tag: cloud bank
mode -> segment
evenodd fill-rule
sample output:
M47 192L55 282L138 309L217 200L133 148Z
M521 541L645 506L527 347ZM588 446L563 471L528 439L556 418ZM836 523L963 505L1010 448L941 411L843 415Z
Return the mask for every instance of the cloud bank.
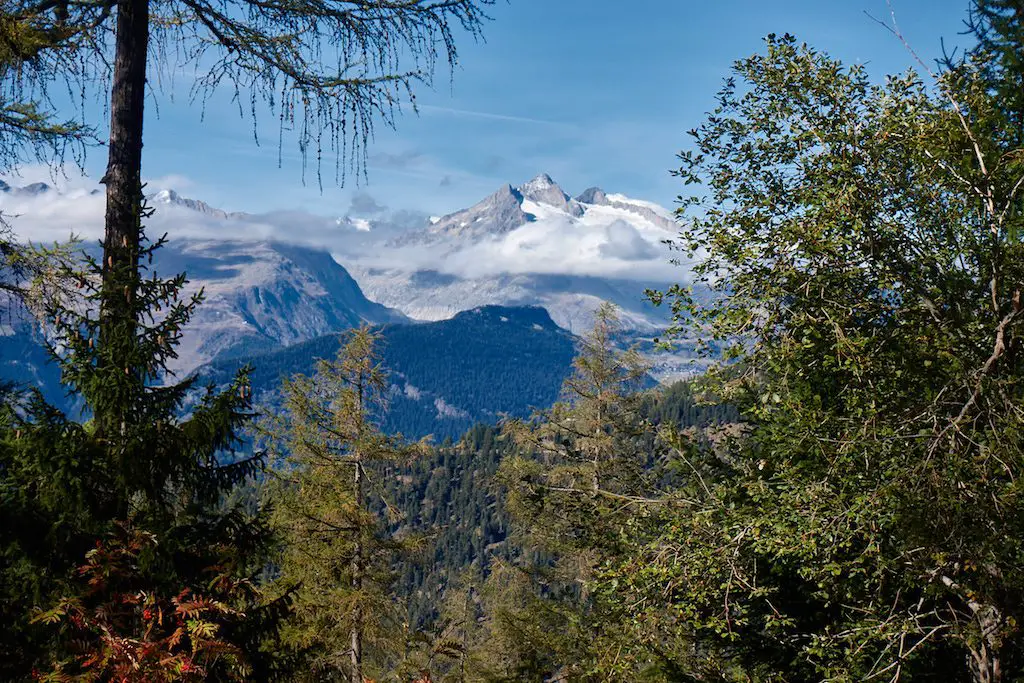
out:
M277 241L328 250L341 264L400 271L432 271L471 280L503 274L560 274L649 281L677 282L685 272L667 262L673 255L660 240L672 236L637 220L605 218L579 221L560 215L549 215L504 234L492 236L470 243L384 247L383 243L401 232L425 228L429 223L426 214L390 211L365 192L353 200L352 217L326 217L299 210L252 214L225 214L215 209L206 213L182 205L156 202L147 229L152 238L167 233L170 239ZM82 179L70 179L56 189L32 195L15 192L0 194L0 210L20 239L44 243L65 240L72 234L89 241L102 237L104 200L101 188ZM149 188L160 187L159 182L172 180L187 188L187 178L151 180ZM22 177L8 179L12 186L25 185L30 175L23 172ZM52 177L40 181L57 184Z

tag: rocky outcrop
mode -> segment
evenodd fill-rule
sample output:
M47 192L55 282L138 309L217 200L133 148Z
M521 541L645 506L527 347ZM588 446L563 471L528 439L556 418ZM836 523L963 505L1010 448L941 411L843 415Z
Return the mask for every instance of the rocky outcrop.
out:
M519 190L523 197L540 204L550 206L561 210L572 216L579 218L584 214L584 208L575 200L570 198L550 176L545 173L539 175L520 187Z

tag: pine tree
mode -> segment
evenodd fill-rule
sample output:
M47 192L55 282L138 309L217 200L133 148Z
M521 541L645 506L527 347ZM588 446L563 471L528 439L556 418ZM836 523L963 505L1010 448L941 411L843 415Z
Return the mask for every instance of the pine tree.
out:
M388 512L395 512L383 494L388 467L418 451L421 445L405 446L400 436L384 436L377 426L388 390L386 375L375 349L379 336L365 326L352 332L334 360L319 360L313 377L298 375L285 382L283 413L270 418L264 430L280 460L271 490L274 507L273 523L283 542L277 583L286 591L296 589L295 611L281 634L285 644L306 655L311 680L345 680L362 683L365 671L384 665L389 642L398 631L397 605L388 592L395 578L391 568L402 543L385 533L384 524L371 507L371 497L380 496Z
M261 457L237 458L231 455L239 445L239 429L250 419L247 380L244 372L224 391L194 386L194 380L172 381L164 369L201 296L179 300L184 278L141 277L163 240L148 244L139 222L136 235L145 248L122 276L125 313L116 337L99 344L102 265L90 260L84 272L71 273L84 295L76 302L57 297L47 301L52 351L68 390L83 399L85 420L78 420L47 405L36 392L19 405L6 406L0 454L0 573L5 592L0 608L5 625L2 650L17 656L0 656L5 678L25 677L30 667L51 671L56 680L79 674L104 678L124 669L130 657L156 661L155 669L141 668L127 680L175 679L182 667L194 677L243 678L266 670L272 663L259 657L257 645L287 606L287 597L265 605L254 579L263 566L268 536L262 513L251 514L240 504L225 504L225 496L262 467ZM180 624L172 618L178 608L195 611L177 614L205 624L202 631L173 635Z

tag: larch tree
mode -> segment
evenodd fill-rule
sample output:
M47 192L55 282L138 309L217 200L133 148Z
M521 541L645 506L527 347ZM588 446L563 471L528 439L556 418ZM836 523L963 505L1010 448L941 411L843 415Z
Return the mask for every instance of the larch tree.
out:
M0 16L0 152L0 170L16 172L22 163L36 162L57 166L70 159L81 166L86 146L96 141L93 131L73 118L58 121L48 105L52 105L46 88L37 91L23 88L24 81L41 76L60 64L65 72L77 71L73 58L79 45L79 39L93 27L91 23L62 22L59 27L33 16L15 16L5 11ZM0 212L0 304L6 313L17 315L12 309L23 303L39 303L41 296L50 296L42 290L68 285L55 277L70 262L72 243L49 248L20 243L4 216Z
M582 337L572 373L564 383L562 400L528 420L508 420L503 435L515 442L520 454L506 459L499 470L499 480L506 488L505 505L512 519L515 538L523 547L517 582L529 575L542 602L519 595L524 602L520 615L504 607L495 617L495 626L520 630L517 639L532 665L544 661L557 668L547 673L574 676L601 676L597 667L603 656L621 651L620 626L595 593L603 566L621 555L651 517L651 509L668 503L662 487L673 479L668 472L672 450L643 414L643 391L648 376L645 361L635 349L619 349L621 325L613 305L605 304L597 312L594 328ZM506 567L506 576L516 577L517 567ZM539 638L531 643L525 634L532 633Z
M594 507L628 502L643 493L647 455L632 445L646 433L648 427L640 413L640 395L647 368L636 350L618 350L616 336L622 327L612 304L604 304L596 313L594 328L581 338L579 352L573 363L574 371L564 382L561 401L548 410L537 413L532 420L508 420L503 432L527 453L539 453L539 458L512 458L506 468L506 473L517 478L518 485L511 493L514 508L521 494L529 494L523 499L543 503L549 495L559 509L558 516L568 524L578 523L595 512ZM567 516L564 505L583 506L583 511ZM553 537L565 537L555 528L548 528Z
M110 12L110 8L97 14L84 13L71 17L60 11L18 11L7 2L0 18L0 147L0 167L12 171L22 162L33 161L55 165L63 164L68 153L80 165L87 144L97 142L92 129L82 123L79 116L61 118L53 111L56 107L47 87L51 79L72 77L83 74L79 59L90 42L90 34Z
M295 610L282 631L283 642L306 659L311 680L347 680L362 683L365 670L384 664L387 645L401 629L397 625L397 606L389 596L394 562L403 543L387 534L386 520L379 517L373 499L380 498L386 512L395 512L384 496L384 482L375 478L421 449L420 444L407 445L399 436L384 436L377 426L389 387L377 350L378 335L365 326L352 332L334 360L319 360L313 377L298 375L285 382L283 411L269 418L263 432L280 460L271 489L274 508L273 523L282 541L277 583L285 591L296 591Z

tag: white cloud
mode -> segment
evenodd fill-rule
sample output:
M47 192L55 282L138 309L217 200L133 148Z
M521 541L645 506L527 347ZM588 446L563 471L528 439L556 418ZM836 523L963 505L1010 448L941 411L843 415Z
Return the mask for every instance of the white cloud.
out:
M206 214L178 205L158 204L147 226L151 238L167 233L170 239L187 238L238 240L276 240L329 250L343 264L406 271L427 270L470 280L504 274L557 274L671 282L679 279L681 270L667 262L674 255L659 241L671 235L645 221L598 207L590 210L582 221L554 212L505 234L455 248L450 244L388 248L379 247L382 232L364 220L341 220L297 210L228 217ZM84 179L70 179L63 192L49 192L34 196L16 193L0 194L0 209L20 238L40 242L64 240L72 233L89 240L101 238L105 197ZM148 189L154 191L169 180L188 183L187 178L171 177L153 180ZM12 184L23 185L29 174L23 174L23 180ZM420 227L413 220L407 227Z
M501 274L562 274L638 280L674 282L680 277L680 268L667 263L673 255L659 240L670 235L651 229L643 231L629 222L619 219L604 223L573 220L567 217L548 216L507 233L470 244L453 251L449 244L415 245L395 249L379 250L358 260L364 266L405 271L428 270L467 279L485 278ZM339 254L338 258L345 264L345 257Z
M617 220L605 228L604 241L598 248L601 255L609 258L630 261L644 261L659 258L663 253L663 249L659 248L643 237L637 229L623 220Z
M448 403L442 398L438 397L434 402L435 407L438 418L451 418L460 419L470 417L467 412Z
M225 219L214 215L207 215L181 206L157 204L154 215L147 221L147 232L154 238L166 232L171 240L180 238L263 240L270 239L331 249L354 246L358 239L356 225L340 225L335 218L318 216L298 211L282 212ZM0 211L20 239L38 242L51 242L67 239L72 233L84 239L90 240L102 238L105 197L101 189L78 182L65 186L62 191L30 195L13 192L0 195ZM147 189L160 188L160 184L154 181ZM18 179L11 185L25 185L24 180Z

